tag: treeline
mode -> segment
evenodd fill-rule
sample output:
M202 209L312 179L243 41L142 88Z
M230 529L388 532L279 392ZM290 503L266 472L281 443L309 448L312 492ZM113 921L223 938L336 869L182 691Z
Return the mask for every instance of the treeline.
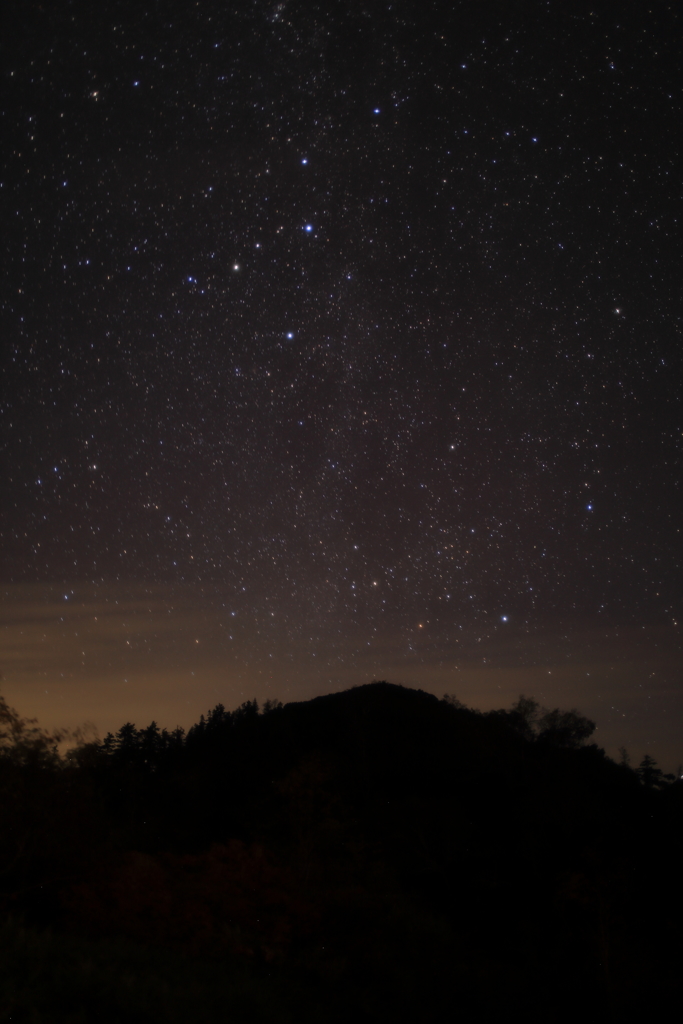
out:
M677 861L683 851L683 785L646 755L637 769L612 761L591 739L596 725L577 711L545 710L525 696L508 709L482 713L417 690L376 683L301 703L247 702L232 712L219 704L187 732L126 724L100 742L78 744L60 758L57 741L0 704L0 905L8 917L95 951L114 941L128 943L126 956L146 962L141 950L163 950L178 963L177 978L211 963L218 972L194 1015L200 1020L221 1019L227 1005L242 1019L442 1019L445 1008L491 1020L511 1011L544 1021L572 1019L589 1004L598 1017L629 1019L635 1007L651 1017L653 1004L675 995L681 950L679 927L683 896ZM141 997L118 1011L119 994L109 999L110 1019L173 1019L173 1006L183 1006L180 993L155 1014ZM234 1010L236 971L254 981L251 1008ZM37 1020L35 987L12 1004L20 1019L22 997Z
M231 713L220 702L186 732L179 727L172 731L161 729L154 720L148 727L139 729L129 722L122 725L116 734L108 733L102 742L93 742L75 747L66 756L66 761L88 769L107 766L112 770L124 767L145 773L196 763L219 752L225 753L226 744L239 744L243 734L250 736L251 724L256 717L276 714L284 708L280 701L268 700L261 706L256 699L245 702ZM543 709L536 700L522 695L510 708L481 712L469 708L451 694L445 694L442 701L451 707L505 724L508 728L530 742L567 749L578 749L592 736L596 728L595 723L575 710ZM683 777L683 767L676 775L664 772L649 754L645 754L634 772L644 786L661 788ZM630 766L630 756L623 746L620 750L622 766Z

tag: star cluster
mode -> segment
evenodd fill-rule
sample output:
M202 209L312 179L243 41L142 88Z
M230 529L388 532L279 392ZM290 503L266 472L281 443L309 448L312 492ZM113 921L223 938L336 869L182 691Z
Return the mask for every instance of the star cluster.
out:
M13 47L5 54L0 189L5 255L0 322L4 339L2 567L6 583L51 582L185 584L221 595L227 637L231 616L250 621L253 643L314 649L321 634L335 634L340 651L390 631L409 652L444 643L469 623L491 636L509 627L576 617L612 623L671 623L680 591L678 496L680 441L680 148L679 19L672 4L621 9L529 4L521 14L505 4L316 3L134 4L9 5Z

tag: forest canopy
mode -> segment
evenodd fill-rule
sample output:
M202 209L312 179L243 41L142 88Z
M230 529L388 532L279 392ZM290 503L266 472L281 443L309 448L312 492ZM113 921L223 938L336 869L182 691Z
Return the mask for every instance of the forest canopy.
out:
M683 910L676 852L683 852L683 785L646 754L637 768L611 760L591 739L596 725L577 710L546 709L523 695L510 708L478 713L456 699L379 682L297 703L247 701L231 712L219 703L187 731L126 723L102 740L76 743L64 755L58 751L65 734L47 733L0 701L0 900L6 921L20 921L46 950L54 942L127 943L125 956L140 957L143 949L165 950L191 973L210 961L219 972L240 970L263 993L275 984L295 1017L370 1018L391 1009L435 1020L456 981L462 1004L477 1006L482 1020L517 1005L534 1019L561 1020L579 1005L571 995L561 1009L557 993L579 991L608 1015L640 1003L655 978L662 993L674 986L680 942L674 923L662 926L654 910L662 900ZM16 956L26 940L10 930L4 934ZM39 1013L35 989L15 999ZM532 963L535 979L532 995L525 980ZM642 940L653 933L660 939L653 947Z

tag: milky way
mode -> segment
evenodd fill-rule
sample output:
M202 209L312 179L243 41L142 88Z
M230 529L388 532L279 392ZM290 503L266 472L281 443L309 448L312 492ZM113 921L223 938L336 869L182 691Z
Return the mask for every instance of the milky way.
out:
M680 476L680 21L671 4L620 11L532 3L515 13L505 4L202 3L198 7L104 2L61 5L10 4L3 70L1 205L5 254L0 325L4 339L2 577L10 604L14 587L41 585L94 599L127 584L155 596L188 587L215 620L215 658L228 658L237 634L256 658L321 657L339 667L373 644L391 646L390 666L455 658L456 642L499 650L506 629L518 637L580 621L594 630L674 629L680 594L678 487Z

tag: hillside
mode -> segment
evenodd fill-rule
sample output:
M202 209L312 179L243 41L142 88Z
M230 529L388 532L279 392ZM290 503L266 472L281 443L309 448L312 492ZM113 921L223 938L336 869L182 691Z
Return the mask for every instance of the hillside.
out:
M253 1020L442 1019L444 1012L492 1020L512 1010L534 1020L563 1021L588 1012L603 1020L651 1017L654 1004L676 995L681 947L678 925L683 901L678 866L683 848L683 784L667 779L647 760L638 772L612 761L589 740L594 726L576 712L543 714L525 698L511 710L482 714L418 690L377 683L299 703L246 704L231 713L219 705L186 734L125 726L101 743L82 746L60 761L48 743L6 744L0 764L2 905L7 923L0 937L5 963L3 1020L173 1020L191 1012L196 1020Z

